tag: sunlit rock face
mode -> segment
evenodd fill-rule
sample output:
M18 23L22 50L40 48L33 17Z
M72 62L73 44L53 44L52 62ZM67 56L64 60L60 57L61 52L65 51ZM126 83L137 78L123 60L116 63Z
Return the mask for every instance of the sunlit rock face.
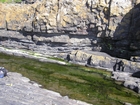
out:
M103 51L108 53L113 56L129 59L131 56L140 55L139 46L139 14L139 6L140 0L47 0L37 1L25 0L27 1L20 4L0 4L0 28L1 30L0 35L1 45L3 46L17 48L23 48L31 50L39 51L44 52L52 52L56 53L63 52L69 52L73 50L84 50L99 51Z
M66 0L45 0L41 2L36 2L33 4L27 4L29 5L23 4L1 4L0 16L1 18L0 22L0 26L1 28L5 28L11 30L23 30L29 32L45 32L50 33L65 32L73 34L80 34L88 35L88 34L97 36L98 37L105 36L109 36L107 35L113 36L113 33L123 17L132 9L134 4L131 0L122 0L124 1L116 0ZM111 31L111 34L108 33Z

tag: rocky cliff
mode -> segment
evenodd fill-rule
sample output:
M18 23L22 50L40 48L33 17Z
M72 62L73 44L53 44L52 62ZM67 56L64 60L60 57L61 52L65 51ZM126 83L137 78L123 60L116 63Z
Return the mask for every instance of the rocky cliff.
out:
M0 35L1 45L12 48L23 48L38 51L45 53L69 52L73 50L84 50L103 51L108 53L113 56L129 59L132 56L139 56L140 54L139 39L140 41L139 32L139 11L140 5L139 7L140 0L43 0L41 1L37 1L32 4L0 4L0 28L1 30Z
M118 80L125 81L123 85L140 93L139 80L135 79L130 80L129 75L125 76L126 74L119 71L134 73L132 76L140 78L140 72L139 74L140 67L140 63L136 61L140 61L140 14L140 0L36 0L25 0L20 4L0 4L0 52L8 53L15 55L20 55L17 49L21 49L28 50L41 53L43 55L50 55L57 56L65 58L69 61L76 63L81 63L87 66L97 67L102 68L106 68L112 71L114 70L113 74L115 79ZM6 52L11 50L2 47L13 49L18 52ZM28 55L24 54L22 55L26 57ZM131 58L134 62L130 61ZM126 59L120 59L124 57Z

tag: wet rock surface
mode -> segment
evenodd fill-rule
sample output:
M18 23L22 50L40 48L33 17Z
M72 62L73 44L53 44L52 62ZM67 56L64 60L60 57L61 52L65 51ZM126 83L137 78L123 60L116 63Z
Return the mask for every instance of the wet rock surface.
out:
M21 74L12 72L8 72L8 76L4 77L5 78L0 78L0 105L91 105L89 104L81 101L70 99L66 96L62 96L58 93L53 91L41 88L40 89L40 85L34 82L27 78L22 76Z

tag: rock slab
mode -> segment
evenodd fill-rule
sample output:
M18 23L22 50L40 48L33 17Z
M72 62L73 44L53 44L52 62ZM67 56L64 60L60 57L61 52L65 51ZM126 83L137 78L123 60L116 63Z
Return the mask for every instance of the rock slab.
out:
M27 78L22 76L21 74L12 72L9 72L7 77L1 78L0 79L0 105L91 105L89 104L81 101L70 99L66 96L64 97L59 94L59 93L51 91L51 90L44 89L39 87L40 85L36 83L29 81L31 80Z

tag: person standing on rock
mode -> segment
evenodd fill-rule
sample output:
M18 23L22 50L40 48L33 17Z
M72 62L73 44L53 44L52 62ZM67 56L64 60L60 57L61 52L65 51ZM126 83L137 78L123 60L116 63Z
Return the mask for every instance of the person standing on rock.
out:
M8 70L3 67L0 67L0 78L2 78L6 76L7 76L7 74Z

